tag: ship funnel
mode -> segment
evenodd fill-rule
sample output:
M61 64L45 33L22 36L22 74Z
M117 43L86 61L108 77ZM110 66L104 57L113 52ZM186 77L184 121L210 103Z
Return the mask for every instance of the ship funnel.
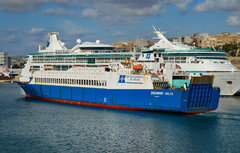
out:
M61 40L60 40L58 35L60 34L57 32L50 32L49 35L50 39L46 47L46 48L40 46L39 49L41 50L38 52L54 52L58 50L66 50L65 43L61 42ZM43 50L44 49L46 50Z

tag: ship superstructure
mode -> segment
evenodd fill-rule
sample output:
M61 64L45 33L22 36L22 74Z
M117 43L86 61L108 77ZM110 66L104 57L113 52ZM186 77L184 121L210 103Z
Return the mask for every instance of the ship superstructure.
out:
M125 50L116 49L114 46L100 43L100 40L96 40L96 42L83 42L82 44L80 39L77 40L77 45L70 49L66 48L64 43L60 41L57 31L49 33L50 39L49 43L45 46L40 46L38 53L29 54L29 65L31 66L31 70L40 70L44 69L53 70L67 70L73 66L89 64L103 64L124 62L126 58L130 59L132 57L132 53L128 52Z

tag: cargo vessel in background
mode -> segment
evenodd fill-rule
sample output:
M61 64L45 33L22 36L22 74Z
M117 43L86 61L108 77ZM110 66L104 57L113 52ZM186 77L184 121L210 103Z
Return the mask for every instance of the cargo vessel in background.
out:
M57 33L49 33L50 39L48 46L44 47L40 46L38 53L29 54L27 63L23 69L20 77L20 81L17 82L21 88L25 91L26 96L54 102L110 108L118 109L135 110L164 111L169 111L187 113L199 113L217 110L220 93L220 89L213 85L214 80L214 76L210 75L206 76L200 75L191 76L186 72L179 70L178 66L170 64L166 64L159 69L150 71L144 64L131 57L137 56L126 52L114 50L112 46L101 44L98 40L95 44L87 43L83 44L78 40L78 45L69 51L60 40ZM92 51L94 47L100 49ZM124 56L130 56L130 59Z

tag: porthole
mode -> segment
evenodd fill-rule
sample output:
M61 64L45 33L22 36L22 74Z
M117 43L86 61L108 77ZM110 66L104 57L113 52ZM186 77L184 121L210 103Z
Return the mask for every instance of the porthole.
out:
M227 85L229 86L232 86L232 81L227 81Z

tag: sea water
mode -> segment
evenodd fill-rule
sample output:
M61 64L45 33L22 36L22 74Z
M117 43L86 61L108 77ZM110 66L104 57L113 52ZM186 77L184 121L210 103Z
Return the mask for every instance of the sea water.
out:
M112 152L116 153L131 152L172 152L170 153L182 152L187 153L192 152L197 153L236 152L240 152L240 97L221 98L218 110L206 113L186 115L187 114L135 111L130 111L72 105L53 103L30 98L26 98L22 89L15 84L0 84L0 152L18 152L16 153L25 152L69 152Z

